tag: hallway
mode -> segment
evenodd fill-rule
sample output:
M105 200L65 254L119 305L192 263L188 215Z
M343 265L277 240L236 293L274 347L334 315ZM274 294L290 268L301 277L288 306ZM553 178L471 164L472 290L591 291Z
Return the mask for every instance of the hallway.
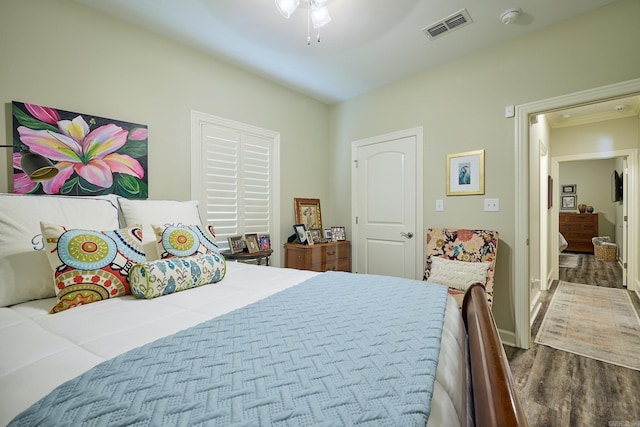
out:
M606 426L613 422L640 422L640 408L637 404L636 394L640 388L640 372L537 344L532 342L531 347L527 350L504 346L511 369L530 426ZM564 281L605 287L622 288L622 270L615 262L598 261L593 254L579 254L579 262L577 268L560 268L559 278ZM536 335L558 283L554 281L549 292L543 292L541 297L542 307L532 326L532 338ZM640 299L633 293L631 296L636 312L640 312Z

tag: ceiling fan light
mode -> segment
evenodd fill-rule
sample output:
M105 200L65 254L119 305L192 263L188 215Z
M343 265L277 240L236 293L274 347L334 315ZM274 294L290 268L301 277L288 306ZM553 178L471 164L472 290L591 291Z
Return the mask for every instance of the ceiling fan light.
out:
M315 29L319 28L329 23L331 20L329 13L324 1L311 1L310 8L310 13L312 22Z
M299 0L274 0L277 8L280 12L285 18L290 18L291 14L298 8L299 4Z

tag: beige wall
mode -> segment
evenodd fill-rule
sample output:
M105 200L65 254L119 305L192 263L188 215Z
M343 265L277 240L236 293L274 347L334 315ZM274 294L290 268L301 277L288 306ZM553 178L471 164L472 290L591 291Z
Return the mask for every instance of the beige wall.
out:
M514 120L504 118L504 105L522 104L640 77L640 57L637 53L640 28L635 22L640 13L640 1L622 0L611 5L513 41L394 83L335 106L331 107L331 160L335 168L331 176L335 210L338 219L350 224L350 187L343 184L350 180L349 165L351 141L380 134L418 126L424 126L425 149L424 226L473 227L499 230L500 236L496 273L494 313L498 327L506 331L515 331L513 294L516 285L529 287L527 283L514 283L515 192L515 125ZM446 197L444 179L446 154L468 151L485 148L485 196ZM482 212L483 197L500 199L500 213ZM435 199L444 199L445 212L434 212ZM615 23L616 32L603 23Z
M0 0L0 100L4 104L6 120L0 122L1 144L11 144L10 102L15 100L149 125L149 198L190 199L190 110L195 110L276 131L281 133L281 238L293 233L293 197L309 197L329 201L327 164L329 160L327 146L329 127L327 105L178 44L89 9L74 1L24 0ZM0 191L8 192L11 178L9 149L1 149L0 154ZM328 208L323 214L330 222L331 216Z
M551 137L551 156L556 157L577 155L587 153L597 153L638 148L640 136L640 119L637 115L620 119L603 121L582 125L557 128L552 130Z

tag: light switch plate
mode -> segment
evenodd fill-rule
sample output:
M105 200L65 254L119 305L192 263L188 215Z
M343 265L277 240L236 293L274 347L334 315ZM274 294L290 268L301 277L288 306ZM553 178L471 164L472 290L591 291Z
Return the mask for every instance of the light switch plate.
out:
M491 212L495 212L499 211L499 199L484 199L484 211Z
M436 211L444 211L443 199L439 199L437 201L436 199L435 207Z

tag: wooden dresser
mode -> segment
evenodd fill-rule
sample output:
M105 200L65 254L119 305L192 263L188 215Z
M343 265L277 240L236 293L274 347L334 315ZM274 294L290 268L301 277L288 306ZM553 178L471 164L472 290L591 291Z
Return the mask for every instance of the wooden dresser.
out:
M288 243L284 245L285 251L285 267L322 272L329 270L351 272L351 250L350 241L337 241L322 244L306 245Z
M598 213L591 214L585 213L559 213L559 232L564 236L568 243L568 247L564 251L574 252L593 253L594 249L592 242L592 238L598 236Z

